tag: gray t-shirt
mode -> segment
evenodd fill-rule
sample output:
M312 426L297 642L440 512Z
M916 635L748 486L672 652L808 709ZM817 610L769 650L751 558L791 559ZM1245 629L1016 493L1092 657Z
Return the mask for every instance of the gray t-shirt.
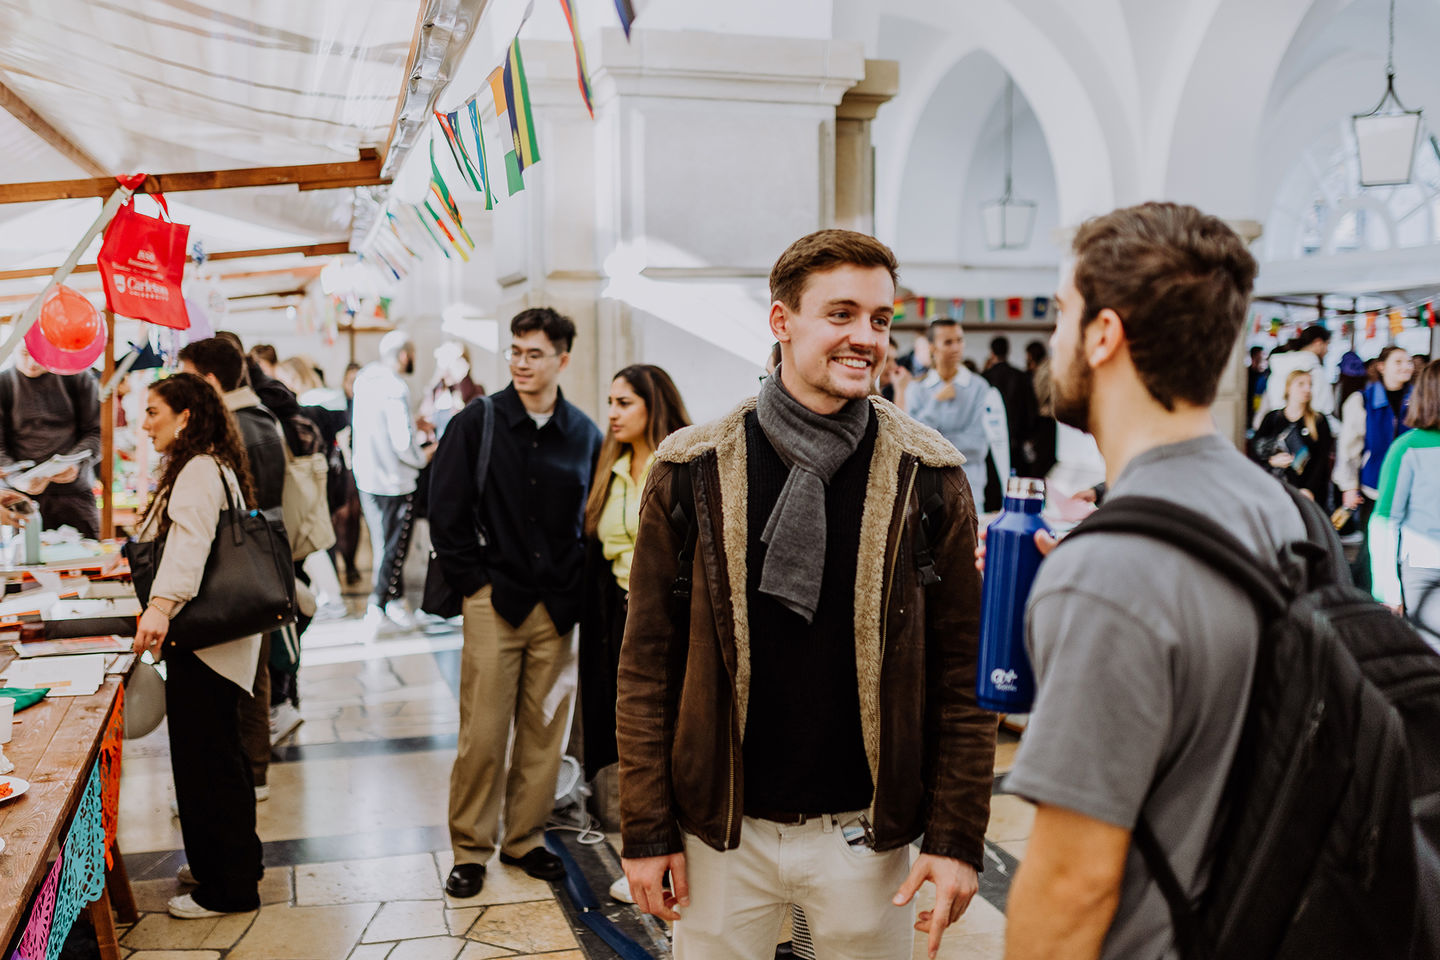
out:
M1259 635L1259 620L1249 596L1207 566L1174 547L1135 535L1093 534L1060 549L1043 563L1029 603L1027 644L1037 677L1037 700L1005 789L1040 803L1061 807L1132 830L1142 809L1180 879L1194 895L1205 883L1200 860L1238 739ZM1273 558L1281 545L1306 535L1299 512L1279 483L1216 435L1147 450L1132 460L1112 488L1111 498L1131 494L1165 498L1217 520L1264 560ZM1126 865L1120 902L1101 957L1153 960L1174 955L1168 909L1133 843Z

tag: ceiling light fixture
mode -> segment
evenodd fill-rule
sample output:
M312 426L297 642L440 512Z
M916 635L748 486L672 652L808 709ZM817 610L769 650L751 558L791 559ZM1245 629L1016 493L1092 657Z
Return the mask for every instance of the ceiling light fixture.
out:
M1395 91L1394 41L1395 33L1395 0L1389 0L1389 35L1386 72L1386 90L1379 103L1369 113L1352 116L1352 125L1358 149L1361 187L1368 187L1406 184L1411 181L1422 110L1406 110Z
M1034 201L1014 198L1012 187L1013 145L1013 102L1014 86L1013 79L1007 76L1005 107L1006 113L1004 138L1005 166L1004 193L1000 198L989 202L982 207L982 219L987 247L992 250L1021 249L1029 245L1034 224L1036 205Z

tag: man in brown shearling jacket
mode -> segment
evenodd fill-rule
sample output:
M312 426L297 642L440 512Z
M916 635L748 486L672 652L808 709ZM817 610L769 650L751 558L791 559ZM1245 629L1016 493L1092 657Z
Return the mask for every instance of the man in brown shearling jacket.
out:
M955 447L869 391L886 354L898 265L890 249L864 234L828 229L800 239L772 270L770 328L781 345L782 362L756 397L717 422L680 431L661 445L643 497L620 672L617 714L623 853L630 889L641 909L674 921L677 959L770 958L788 905L804 907L820 957L910 958L912 897L926 879L936 884L937 908L921 913L914 927L929 933L930 955L977 891L992 780L995 722L974 700L980 585L973 563L976 511ZM672 600L685 531L695 530L688 622ZM938 488L943 502L922 538L920 490ZM687 483L693 499L693 527L682 521L674 499ZM922 852L911 866L909 842L924 834ZM920 568L940 581L926 588Z

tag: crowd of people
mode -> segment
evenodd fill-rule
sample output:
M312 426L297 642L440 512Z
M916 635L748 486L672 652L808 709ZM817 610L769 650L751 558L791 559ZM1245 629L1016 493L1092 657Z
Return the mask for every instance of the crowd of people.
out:
M663 368L631 364L612 377L603 432L559 388L577 345L575 324L550 307L527 308L509 322L509 385L490 395L473 379L462 347L445 344L417 417L408 383L417 350L402 330L385 335L376 362L347 370L342 388L329 388L311 363L223 333L183 347L178 371L149 385L142 428L163 460L136 535L167 544L134 645L169 664L170 747L187 860L170 913L192 919L256 908L262 867L254 804L266 798L269 745L296 720L299 635L357 580L356 545L361 514L372 544L366 635L413 624L403 570L417 519L428 517L435 573L461 601L460 731L449 791L450 897L477 896L493 855L539 879L562 880L566 865L543 842L578 694L578 752L591 779L616 766L624 874L613 894L673 923L677 958L768 958L790 910L806 956L909 958L912 926L928 935L930 956L978 891L993 778L997 717L978 707L975 691L983 553L976 522L1011 473L1044 476L1054 464L1057 421L1092 433L1105 459L1109 495L1148 494L1215 518L1261 558L1307 535L1301 513L1275 477L1369 535L1361 558L1376 596L1440 643L1440 371L1389 347L1371 374L1345 358L1338 396L1322 375L1329 334L1317 326L1251 368L1257 422L1247 459L1217 433L1210 406L1244 320L1257 265L1228 226L1189 207L1149 203L1088 221L1077 234L1051 346L1029 344L1026 371L1009 364L1010 341L996 337L983 371L965 361L963 327L937 318L906 356L891 333L899 265L890 249L865 234L827 229L796 240L772 268L769 327L776 341L758 392L716 422L692 426L681 393ZM1006 788L1038 804L1033 833L1010 895L1007 958L1166 956L1177 930L1131 839L1141 823L1190 897L1204 888L1213 851L1206 845L1243 727L1235 696L1255 668L1260 626L1245 595L1181 550L1098 532L1046 559L1029 604L1028 639L1039 695ZM186 653L163 646L171 617L195 596L221 511L236 501L267 513L289 531L301 615L286 629ZM55 378L24 358L0 376L0 464L92 448L94 377ZM83 521L70 488L87 480L89 461L32 493L46 514ZM936 895L929 910L906 908L926 882Z

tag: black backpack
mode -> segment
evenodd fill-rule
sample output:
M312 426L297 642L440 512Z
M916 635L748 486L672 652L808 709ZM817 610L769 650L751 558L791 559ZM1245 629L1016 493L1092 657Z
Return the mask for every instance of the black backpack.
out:
M1239 746L1209 839L1211 870L1208 885L1193 901L1182 888L1143 815L1132 836L1170 908L1179 954L1186 960L1309 960L1313 958L1432 958L1440 956L1440 659L1405 621L1353 586L1332 527L1314 504L1291 491L1306 522L1307 541L1285 546L1275 561L1263 563L1217 522L1170 501L1138 496L1116 497L1072 531L1067 539L1101 531L1144 535L1171 544L1203 561L1246 591L1261 610L1264 626Z

